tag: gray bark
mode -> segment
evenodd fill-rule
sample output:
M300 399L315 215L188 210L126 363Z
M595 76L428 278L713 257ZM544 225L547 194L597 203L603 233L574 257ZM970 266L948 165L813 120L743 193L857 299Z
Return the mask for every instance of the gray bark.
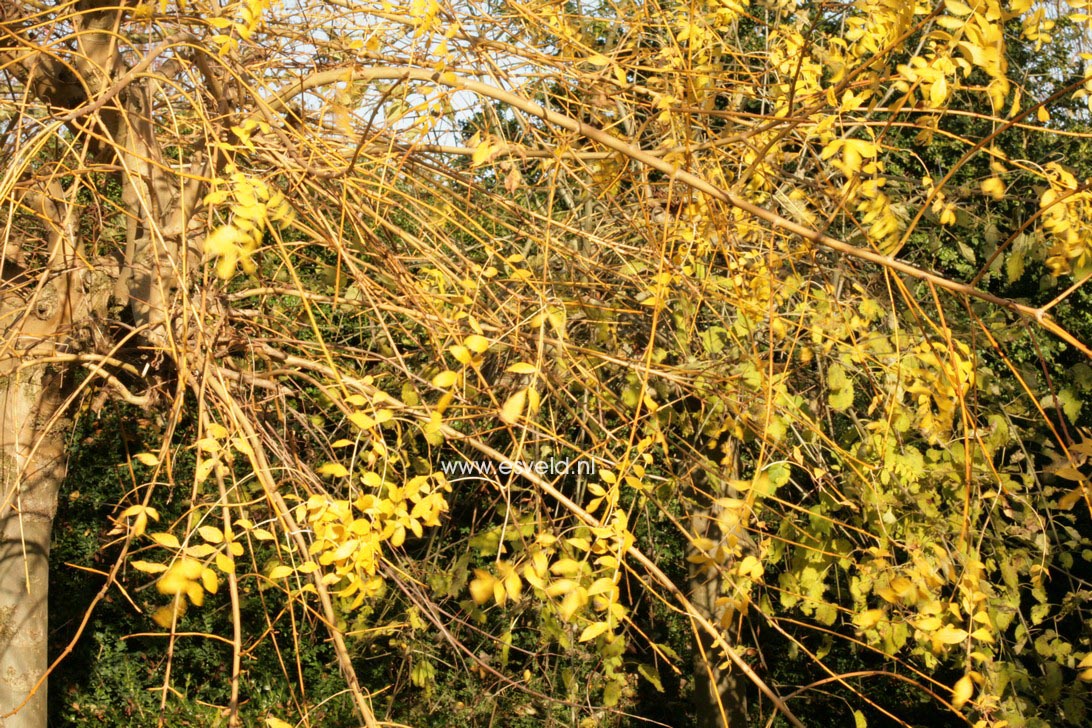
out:
M37 728L46 725L47 705L44 677L47 667L49 550L52 525L65 468L63 441L51 423L58 411L60 387L55 375L42 367L13 372L0 381L0 717L3 728Z

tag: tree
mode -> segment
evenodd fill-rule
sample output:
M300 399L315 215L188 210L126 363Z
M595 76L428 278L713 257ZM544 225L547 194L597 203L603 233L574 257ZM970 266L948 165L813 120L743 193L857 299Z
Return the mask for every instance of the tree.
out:
M1005 143L1085 137L1087 79L1056 78L1048 91L1020 79L1008 60L1056 34L1077 45L1090 21L1027 1L810 3L468 4L244 0L22 2L3 6L3 293L0 600L0 711L7 725L42 726L46 717L45 590L51 525L65 477L65 431L119 402L155 413L125 465L134 482L115 512L105 590L117 588L168 637L160 705L171 697L173 658L196 613L217 602L230 611L228 721L317 719L324 699L301 686L288 706L243 709L248 655L272 643L286 677L304 674L297 643L323 631L357 715L368 726L419 714L393 698L401 667L427 703L460 680L506 690L512 714L592 725L650 712L637 686L691 692L696 721L737 724L771 710L793 725L830 685L858 720L894 715L908 704L876 697L870 683L892 682L985 726L1082 719L1092 648L1075 625L1086 617L1086 484L1080 390L1030 380L1021 365L1040 346L1086 358L1090 349L1052 317L1088 274L1088 185L1058 161L1014 158ZM1053 299L1031 304L992 287L998 260L1014 284L1030 264L1071 285ZM992 223L994 252L979 272L952 264L954 250L974 264L958 234ZM784 676L761 659L776 649L805 675ZM953 157L921 153L935 139L950 140ZM448 706L471 723L479 705Z

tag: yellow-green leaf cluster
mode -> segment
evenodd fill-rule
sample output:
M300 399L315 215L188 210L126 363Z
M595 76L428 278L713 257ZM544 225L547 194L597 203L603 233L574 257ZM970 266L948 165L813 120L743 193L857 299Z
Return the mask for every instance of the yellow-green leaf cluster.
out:
M292 210L282 192L272 190L263 180L229 168L227 178L216 181L211 192L205 198L205 203L212 206L231 200L229 221L213 230L204 240L203 247L206 256L217 260L216 273L220 278L227 280L234 276L237 267L241 267L246 274L253 274L258 269L253 257L259 247L268 224L287 220ZM247 129L245 124L240 133L247 132L247 140L254 127Z

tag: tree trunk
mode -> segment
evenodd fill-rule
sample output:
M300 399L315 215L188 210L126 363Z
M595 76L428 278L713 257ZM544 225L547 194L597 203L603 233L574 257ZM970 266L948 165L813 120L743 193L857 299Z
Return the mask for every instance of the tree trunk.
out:
M82 366L128 401L136 401L108 370L104 356L82 356L96 339L108 334L108 304L131 306L132 325L148 344L167 340L168 307L179 288L179 272L198 269L197 242L186 234L215 162L196 152L184 160L191 179L180 184L176 164L164 159L151 117L159 81L141 75L169 48L173 57L159 65L159 79L171 79L183 70L182 56L192 56L182 36L154 47L131 67L124 61L123 50L140 48L139 42L124 38L124 18L135 3L115 0L78 0L59 9L51 23L69 27L69 40L55 46L37 36L43 13L31 4L1 0L0 13L10 46L0 49L0 67L8 81L24 86L17 93L38 99L53 115L91 103L95 106L67 116L72 139L58 160L19 169L35 180L7 187L6 212L9 228L0 244L0 728L45 728L47 721L46 681L48 633L48 558L52 523L65 470L62 408L74 369ZM99 184L84 173L99 166L118 180L126 216L126 245L123 253L95 238L84 239L80 193Z
M60 402L60 377L41 365L10 372L0 380L0 726L7 728L43 728L47 722L46 686L43 677L47 669L49 546L59 489L65 473L63 438L53 420Z
M54 253L49 267L28 272L14 261L0 269L0 319L6 327L0 342L0 728L43 728L47 725L46 674L48 654L48 594L50 537L59 493L66 471L63 406L73 380L70 360L78 355L105 309L118 267L116 260L100 257L76 267L65 243L71 235L72 207L67 205L63 214L53 200L42 198L43 218L59 222L49 241Z
M715 626L731 622L731 608L722 599L727 584L723 576L724 570L731 570L738 557L745 553L751 541L743 524L719 517L714 507L697 508L690 517L691 536L697 544L706 548L691 548L689 575L690 602ZM694 651L694 695L695 727L700 728L745 728L748 724L748 696L750 681L726 663L728 659L715 645L711 637L701 630L695 630L696 640ZM698 500L738 495L727 491L724 481L738 476L737 454L734 445L727 443L727 455L714 449L708 453L727 474L722 478L711 478L700 466L694 473L695 496Z
M748 725L748 697L749 681L726 663L728 659L714 644L712 638L702 630L695 630L697 642L694 653L694 695L695 725L699 728L743 728ZM715 625L723 624L728 607L717 602L722 595L723 579L715 569L703 568L703 564L690 564L690 598L695 607ZM720 535L711 513L705 509L691 516L691 526L693 534L719 541Z

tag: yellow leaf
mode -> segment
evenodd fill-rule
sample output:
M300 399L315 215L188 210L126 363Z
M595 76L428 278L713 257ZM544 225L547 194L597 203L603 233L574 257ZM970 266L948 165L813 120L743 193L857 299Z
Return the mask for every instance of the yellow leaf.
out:
M1044 106L1040 106L1037 110L1037 118L1040 122L1045 123L1049 121L1051 117L1048 109Z
M506 371L517 374L524 375L531 375L537 373L537 368L531 364L523 362L518 362L509 366Z
M142 560L137 560L130 563L136 569L143 572L152 574L165 572L168 568L166 565Z
M167 570L156 583L156 587L159 592L166 595L176 595L185 592L190 582L180 571L172 567Z
M930 616L919 620L913 624L918 629L925 632L934 632L942 626L942 622L938 617Z
M199 559L204 558L212 554L216 551L215 547L206 543L200 544L189 546L184 549L184 553L188 556Z
M445 389L454 385L458 379L458 375L456 372L449 370L445 370L433 377L432 382L433 386L440 389Z
M154 454L146 452L135 454L134 458L146 466L153 467L159 464L159 459Z
M349 420L355 425L362 430L369 430L377 425L376 421L369 415L363 412L354 412L347 416Z
M138 537L144 534L146 530L148 518L146 513L142 512L135 518L132 528L132 533L133 537Z
M969 636L967 631L963 629L948 625L937 631L933 636L936 640L943 644L950 645L961 643Z
M509 397L503 406L500 414L500 418L504 423L513 424L518 420L522 413L526 403L527 393L527 389L521 389Z
M935 108L940 107L948 97L948 87L947 80L942 76L935 81L931 86L930 91L930 98L931 106Z
M522 583L515 569L511 569L505 577L503 581L505 590L508 596L514 600L518 600L522 592Z
M180 547L180 544L177 538L173 535L169 533L154 533L149 536L158 544L164 547L169 548L176 549Z
M489 340L483 336L475 334L469 336L464 340L464 344L468 349L476 354L484 353L488 348L490 344Z
M609 65L611 62L609 58L602 54L594 54L587 59L587 62L593 65L601 67Z
M228 190L217 190L206 195L203 199L203 204L210 205L216 205L221 204L228 199Z
M495 578L488 572L481 569L475 569L475 578L469 583L469 591L474 602L479 605L484 604L494 597Z
M741 576L747 577L753 580L760 580L764 573L764 568L760 560L753 555L746 555L737 568L737 573Z
M558 560L551 565L549 570L554 574L560 576L574 576L580 573L581 569L581 563L571 558L564 558Z
M120 518L127 518L136 515L146 514L156 521L160 520L159 519L158 513L155 509L146 507L142 505L132 505L120 514Z
M605 622L596 622L587 626L581 633L578 639L579 642L586 642L591 640L608 631L610 626Z
M554 598L569 593L578 587L578 583L571 579L560 579L549 584L545 590L547 596Z
M350 473L345 467L338 463L329 462L324 464L317 469L316 472L321 475L329 475L335 477L345 477Z
M208 477L217 463L217 459L201 459L198 463L195 469L194 478L199 483L203 483Z
M566 595L558 609L560 615L564 621L571 621L578 611L587 604L588 598L586 590L581 587L578 587Z
M613 593L615 589L615 584L613 579L608 577L601 577L594 582L588 589L588 596L595 596L601 594L606 594Z
M957 218L954 204L950 203L944 206L939 215L939 223L944 226L956 224Z
M172 626L176 612L175 606L168 605L160 607L153 613L152 618L155 623L164 629L168 629Z
M449 347L448 351L458 362L464 365L468 365L472 361L473 357L470 351L467 347L460 345L456 345Z
M1092 682L1092 652L1090 652L1077 664L1077 668L1082 670L1078 673L1078 677L1081 681L1088 682Z
M227 280L233 277L239 260L239 253L233 249L225 252L220 258L216 266L216 275L222 280Z
M964 16L969 15L973 12L971 7L959 0L945 0L945 8L952 14L958 16Z
M565 538L565 542L573 547L585 552L590 551L592 547L591 543L588 539L580 537Z
M963 676L955 685L952 690L952 705L956 710L960 710L968 701L973 696L974 686L971 676L969 674Z
M257 223L261 226L264 222L267 216L267 209L264 203L254 201L247 204L236 205L232 210L236 217L249 221ZM237 219L236 224L239 224Z
M333 556L334 561L341 561L348 558L350 556L356 551L359 546L359 541L356 539L349 539L343 543L334 551Z
M171 568L176 570L186 579L191 581L197 579L204 567L199 561L191 558L183 558L175 563Z
M198 531L202 538L212 544L220 544L223 540L223 532L218 528L206 525L199 527Z
M500 145L494 144L486 140L476 146L472 154L471 167L475 167L480 166L493 157L500 148Z
M295 571L290 567L282 564L272 567L269 573L269 578L272 580L276 580L284 578L292 574Z
M1006 189L1004 182L998 177L991 177L981 182L981 189L983 193L991 197L995 200L1004 200Z
M528 280L534 277L534 273L526 269L518 268L513 270L510 275L511 279L517 281Z
M204 239L203 248L206 254L210 256L222 256L232 251L237 251L240 244L246 242L250 239L248 235L234 226L230 225L222 225Z
M886 612L882 609L870 609L859 614L854 617L855 624L861 629L867 629L886 619L887 617Z
M239 452L245 455L254 455L253 451L249 443L243 437L236 437L231 440L232 443Z
M1058 508L1062 510L1070 510L1084 497L1085 491L1085 487L1081 486L1070 491L1061 497L1058 502Z
M291 724L272 716L268 716L265 720L268 728L294 728Z
M210 593L214 594L217 592L219 584L219 579L215 572L212 569L206 568L202 570L201 579L204 589Z
M221 440L226 439L230 434L227 428L221 424L214 422L208 425L206 429L206 434L211 437Z
M215 557L215 561L218 568L226 574L235 574L235 567L234 560L230 557L222 552L218 552Z

